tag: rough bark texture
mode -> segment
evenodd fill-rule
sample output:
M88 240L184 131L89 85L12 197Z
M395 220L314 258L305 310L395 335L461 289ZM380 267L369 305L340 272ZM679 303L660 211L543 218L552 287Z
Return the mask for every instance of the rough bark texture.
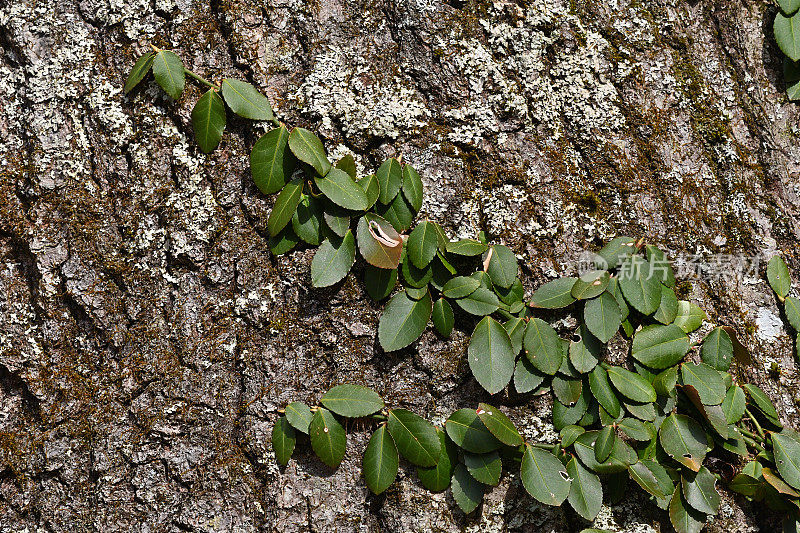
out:
M267 247L266 219L274 198L260 195L250 179L247 154L262 127L232 119L221 147L209 157L198 153L188 117L200 89L193 85L179 102L170 101L150 79L128 98L120 90L127 72L148 43L177 49L190 68L216 80L229 76L247 79L269 94L281 120L320 132L332 154L354 153L363 171L398 153L420 170L428 192L422 214L443 223L453 237L483 229L521 254L527 293L557 273L574 271L576 257L618 233L642 236L674 253L787 254L795 277L800 279L800 143L800 111L784 97L780 55L770 36L775 7L760 1L476 1L197 0L0 0L0 531L452 531L457 530L578 531L585 525L571 511L541 507L525 494L517 478L508 475L474 517L460 514L448 493L430 494L419 485L413 468L403 467L398 481L381 497L370 496L359 474L366 433L352 426L345 462L333 473L313 458L306 441L286 469L277 468L268 440L278 410L292 399L313 401L332 384L346 380L372 385L393 405L407 407L439 421L454 409L487 399L466 368L465 349L471 323L445 342L429 331L412 348L386 355L375 342L380 305L370 301L356 275L331 289L313 290L309 281L310 248L274 258ZM797 427L798 372L792 340L767 283L730 276L681 283L681 296L701 303L713 322L734 325L755 353L757 365L737 372L767 390L785 422ZM631 482L624 505L605 507L596 523L615 531L669 531L668 521ZM774 531L777 517L728 494L709 531ZM504 396L498 400L531 437L552 438L547 400ZM774 360L783 372L775 379L766 370Z

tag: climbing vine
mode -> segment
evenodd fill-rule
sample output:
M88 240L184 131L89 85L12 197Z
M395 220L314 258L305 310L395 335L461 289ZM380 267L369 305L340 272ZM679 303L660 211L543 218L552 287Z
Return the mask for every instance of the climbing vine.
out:
M416 467L420 483L432 492L450 489L458 506L467 514L479 507L486 489L499 483L503 469L518 472L525 490L542 504L558 506L566 502L588 522L597 516L604 498L619 502L628 479L633 479L669 517L677 532L698 532L721 505L716 483L723 478L731 489L786 513L785 530L794 532L800 525L800 435L781 425L777 411L763 391L752 384L737 383L729 371L731 364L750 365L750 355L731 327L713 327L703 337L697 334L707 317L697 305L677 298L673 268L662 250L630 237L616 237L601 249L581 277L563 277L540 286L526 302L516 255L506 245L489 243L485 235L451 241L438 223L428 220L413 224L424 200L422 179L411 165L390 157L372 174L358 178L352 155L331 164L320 139L306 128L288 128L276 119L268 100L250 84L226 78L218 85L186 69L175 52L155 48L138 59L124 87L128 94L150 73L169 96L179 99L187 76L208 87L191 112L198 147L206 153L216 149L225 130L227 110L247 119L271 122L275 127L255 142L250 157L253 180L264 194L278 194L267 222L272 253L285 254L301 242L317 247L310 269L314 287L332 286L347 276L359 254L365 260L364 286L375 301L388 300L378 325L378 341L385 351L401 350L416 341L431 323L440 337L450 337L458 317L460 328L475 324L466 355L473 377L492 396L511 386L520 394L551 394L553 426L560 432L560 442L531 442L499 408L485 403L453 412L441 428L407 410L387 405L377 392L348 382L332 388L313 407L297 401L288 404L273 427L272 443L278 463L286 465L305 434L319 460L335 469L344 458L347 437L341 418L358 418L374 429L362 459L367 488L378 495L395 480L401 457ZM779 256L770 261L767 276L795 330L800 329L800 301L792 295L788 268ZM712 453L733 466L749 461L737 475L713 472L704 463ZM575 327L563 327L567 316L580 317Z

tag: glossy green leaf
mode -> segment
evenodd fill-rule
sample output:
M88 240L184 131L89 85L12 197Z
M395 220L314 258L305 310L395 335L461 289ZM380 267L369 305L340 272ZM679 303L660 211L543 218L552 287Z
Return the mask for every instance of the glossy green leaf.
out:
M401 261L401 267L400 269L403 275L403 278L406 284L412 287L421 288L426 287L433 277L433 267L430 265L422 269L417 268L411 261L406 258Z
M568 497L569 503L578 514L585 519L591 521L598 515L602 505L603 495L602 486L598 476L586 469L574 456L567 464L566 469L567 473L572 480Z
M418 466L429 467L436 465L441 453L441 447L439 438L433 425L421 417L405 409L394 409L389 411L387 427L396 444L399 451L409 462Z
M704 514L697 511L686 503L681 490L675 490L671 498L669 506L669 513L670 521L677 533L699 533L705 524L706 518Z
M331 168L331 164L327 157L321 140L314 133L304 128L294 127L291 132L288 139L288 146L296 158L308 164L317 172L319 176L325 176Z
M634 358L646 366L657 369L663 369L675 365L687 354L691 344L688 337L680 327L673 325L654 325L646 326L635 334L632 347L632 354Z
M296 235L305 242L313 246L319 246L324 239L323 232L324 228L322 207L319 200L312 197L302 197L292 218L292 227Z
M561 444L561 448L567 448L573 444L578 437L586 431L583 427L576 425L568 425L560 430Z
M456 300L457 305L468 313L478 316L484 316L494 313L500 306L500 302L495 293L488 289L480 287L466 297Z
M733 345L730 337L726 331L720 327L711 331L705 338L702 343L701 356L704 363L713 368L720 371L727 371L733 359Z
M692 386L696 389L699 395L700 399L704 405L720 405L724 399L726 394L726 390L722 376L718 371L703 363L698 364L688 363L681 364L681 375L683 384Z
M629 473L632 479L647 492L657 498L663 498L672 494L674 487L665 469L659 463L648 460L641 460L629 466Z
M229 79L223 79L221 87L221 91L227 105L234 113L244 118L252 120L271 121L275 118L269 100L254 87L250 84L239 80Z
M685 501L693 508L702 513L714 515L718 512L720 504L720 496L716 489L716 478L707 468L703 467L696 473L686 474L682 475L682 488Z
M381 425L373 434L370 439L364 454L362 466L367 487L375 494L379 494L385 491L395 479L398 471L399 461L398 450L392 437L389 433L385 425Z
M707 318L705 313L698 305L682 300L678 302L678 312L673 324L678 327L686 333L690 333L700 327L703 321Z
M581 325L577 333L578 339L570 342L569 351L569 359L574 368L581 373L588 373L597 365L602 351L603 345L588 329L585 325Z
M256 185L263 194L272 194L282 189L291 176L296 164L296 158L288 148L289 131L283 126L271 130L257 140L250 154L250 162L252 175Z
M602 366L596 366L589 375L589 382L591 393L602 407L615 419L619 417L621 413L621 407L617 397L609 382L607 372Z
M671 457L693 471L699 471L707 451L708 442L705 431L701 425L693 419L685 415L677 414L672 414L663 421L659 433L659 440L665 452Z
M193 108L191 116L195 138L201 150L205 153L209 153L217 147L221 139L226 123L226 115L223 101L214 89L211 89L202 95Z
M652 267L652 271L665 286L671 288L675 288L676 282L673 267L663 251L656 247L648 244L645 248L646 250L646 256Z
M785 306L785 312L788 320L793 329L797 332L800 332L800 299L793 297L787 297L784 302Z
M605 474L625 472L630 465L637 462L637 457L635 452L624 440L617 438L614 442L614 446L610 455L606 461L602 463L598 462L595 457L595 442L598 435L598 431L588 431L577 438L573 446L575 452L583 464L592 471Z
M775 421L779 421L779 416L769 397L757 386L750 384L744 384L743 387L745 391L755 405L766 417Z
M477 279L465 276L458 276L449 280L444 286L442 292L443 296L453 299L458 299L468 296L480 287L480 283Z
M343 237L350 228L350 211L343 208L329 201L324 203L323 210L323 218L326 226L335 234L341 237Z
M355 239L352 232L348 231L344 238L332 236L324 241L317 250L311 264L311 278L313 287L325 287L333 285L342 280L349 272L355 261Z
M334 413L346 417L356 418L370 415L380 410L384 407L384 401L379 395L369 388L353 384L342 384L333 387L320 398L321 404Z
M657 398L656 392L652 385L644 378L638 374L634 373L616 365L610 365L607 369L608 376L616 389L624 396L635 402L646 403L655 402Z
M467 256L476 256L486 252L488 246L476 240L470 239L462 239L457 241L448 242L446 246L446 250L448 253L452 253L456 255Z
M378 169L376 173L376 177L379 184L380 190L379 198L380 202L386 205L391 203L397 195L403 183L403 175L401 166L397 159L391 158L385 161Z
M335 167L344 171L348 174L351 178L356 179L357 173L357 169L356 165L355 160L352 154L348 153L335 163Z
M594 445L595 459L600 463L605 462L611 454L616 441L616 435L614 427L610 425L603 427L598 433Z
M508 446L519 446L524 442L519 432L509 418L498 409L486 403L479 403L476 413L486 427L499 441Z
M514 375L514 385L517 392L522 394L530 392L539 387L544 381L546 375L542 373L525 357L520 357L516 363Z
M654 403L638 403L630 401L623 401L622 403L626 410L633 416L641 420L652 422L658 417Z
M407 250L407 254L413 264L419 268L424 268L435 258L438 245L437 236L433 224L424 220L410 234L406 244Z
M582 419L587 415L591 393L588 386L583 386L581 395L575 405L571 406L567 406L563 404L556 399L553 402L553 423L555 428L560 431L566 426L580 423L582 426L586 421ZM593 410L597 411L596 405Z
M599 295L605 291L609 283L610 278L608 271L602 270L592 270L582 274L576 281L571 290L571 296L576 299L590 299Z
M800 490L800 442L789 435L772 432L771 436L777 469L783 479L790 485L796 489Z
M645 259L639 256L632 256L622 263L619 275L619 284L625 299L636 309L643 314L648 315L653 313L659 308L661 297L662 285L657 274L653 272L652 265Z
M671 397L675 395L677 379L677 367L672 366L668 368L656 375L653 381L653 386L659 396Z
M603 343L607 343L614 335L618 330L622 322L621 312L615 298L609 292L603 292L600 296L587 301L584 310L584 320L587 327L592 334Z
M270 250L275 256L284 254L294 248L300 240L298 236L295 234L291 225L287 225L284 229L279 232L277 236L270 237L269 244Z
M661 297L658 309L656 311L653 316L657 321L663 324L671 324L677 316L678 312L678 300L674 290L662 285L661 288Z
M570 478L564 466L553 454L530 445L526 445L521 464L520 477L527 492L538 501L546 505L557 506L561 505L568 496L570 491Z
M290 402L285 409L285 415L289 423L296 429L308 435L309 426L311 422L313 415L309 407L305 403L299 402Z
M785 55L789 57L792 61L796 61L800 60L800 16L796 15L788 17L781 13L777 13L774 21L773 28L774 35L778 45Z
M619 286L619 278L615 276L610 278L609 284L606 290L614 297L620 309L621 314L621 318L624 322L629 317L630 311L629 307Z
M521 352L524 339L524 334L527 324L525 320L520 318L512 318L505 322L503 325L506 330L509 334L515 356Z
M155 55L154 53L150 52L139 57L132 68L124 86L124 93L127 94L135 88L144 78L151 69Z
M337 168L331 168L325 177L315 177L315 183L322 193L335 204L341 207L355 211L363 211L367 209L368 201L365 191L345 172Z
M377 213L391 223L396 230L400 232L405 232L410 228L414 219L415 215L402 195L396 195L393 201L388 205L378 204L375 209Z
M544 284L534 292L529 303L531 307L553 309L566 307L574 302L575 298L571 295L571 290L579 278L566 277L554 280Z
M767 277L770 285L779 298L785 299L791 289L791 277L787 265L781 256L775 255L769 261L767 267ZM798 48L800 45L800 17L792 17L793 27L798 33L796 38L793 34L792 38L796 40ZM798 57L791 57L795 62L800 58L800 47L797 52ZM779 13L776 18L776 26L781 16Z
M560 339L553 328L546 322L537 318L532 318L527 325L524 338L524 345L525 355L529 360L537 369L546 374L551 375L555 374L561 365L564 356L564 352Z
M358 185L364 190L367 196L367 200L368 208L372 208L377 201L380 193L380 187L377 178L373 173L357 180Z
M621 236L612 239L597 253L594 261L597 268L601 270L606 270L616 268L619 264L625 260L636 251L635 239L625 236Z
M491 394L495 394L503 389L509 382L513 376L515 361L515 355L508 333L500 323L487 316L478 323L471 337L468 349L468 362L473 375L480 385Z
M179 57L173 51L162 50L157 53L153 59L152 70L156 81L170 97L177 100L181 95L185 87L185 76L184 67Z
M650 423L646 423L634 418L626 417L618 422L617 427L626 435L632 439L642 442L649 441L656 436L655 427Z
M397 283L398 275L397 269L388 269L378 268L368 264L365 266L364 275L364 281L367 292L374 301L379 301L389 296L393 290Z
M512 250L504 245L496 245L491 247L484 255L484 262L488 257L488 267L486 270L495 285L505 288L511 287L511 286L517 278L518 268L517 259Z
M414 211L418 212L422 206L424 197L423 184L419 174L411 165L405 164L402 171L403 179L402 190L403 194Z
M582 393L582 380L573 378L562 377L559 373L552 377L551 385L552 391L558 401L568 406L573 406L578 400Z
M464 453L464 464L470 474L475 480L485 484L493 486L498 484L502 470L502 462L497 451L493 451L485 454L474 454L467 452Z
M432 302L429 294L421 299L416 301L409 298L405 292L401 292L392 297L379 321L378 338L381 345L386 352L395 351L406 347L419 338L425 329L432 312Z
M336 468L341 462L344 456L346 445L346 435L342 426L335 418L331 412L323 408L319 408L314 414L311 422L309 426L309 434L312 448L316 454L324 463L332 468Z
M406 287L406 292L409 297L414 300L419 300L429 294L429 291L427 286L416 288L418 287L414 287L408 286L410 287Z
M271 437L273 449L275 453L277 462L282 465L287 464L295 448L296 440L296 432L285 416L281 416L276 422L273 428Z
M403 249L403 243L402 239L393 226L387 220L368 212L358 221L357 232L359 252L369 264L381 269L396 269L400 261Z
M286 184L283 189L277 197L275 203L267 221L267 225L270 235L275 236L279 232L290 222L295 211L300 201L303 187L303 181L299 178Z
M434 326L442 337L448 337L451 335L454 325L454 315L452 307L446 299L440 297L434 304L432 312L432 318Z
M484 492L484 485L471 476L465 466L458 463L455 467L452 480L452 491L453 497L460 509L466 514L468 514L475 510L482 501Z
M746 407L746 398L743 389L737 386L733 386L727 390L726 396L722 403L722 408L728 424L737 424L744 414Z
M502 444L486 426L481 420L476 411L472 409L459 409L451 414L445 423L445 427L447 434L454 443L461 448L469 452L481 454L490 452L499 448Z
M453 472L458 460L457 452L457 448L441 429L436 428L436 432L440 442L440 456L435 466L431 467L417 467L417 473L420 481L425 488L434 492L439 492L444 490L450 485Z
M757 479L749 475L741 473L735 476L727 486L727 488L741 494L752 497L755 496L763 490L764 482Z

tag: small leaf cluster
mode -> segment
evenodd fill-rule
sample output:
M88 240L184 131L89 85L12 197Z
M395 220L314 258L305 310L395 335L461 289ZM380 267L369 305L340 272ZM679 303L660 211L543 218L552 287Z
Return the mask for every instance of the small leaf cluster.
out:
M780 11L776 16L773 25L774 36L779 47L785 55L783 63L784 76L787 86L787 95L791 101L800 99L800 50L800 15L798 11L800 7L800 0L778 0Z
M792 282L789 270L785 262L781 256L777 255L771 258L767 266L767 279L778 299L783 305L786 318L794 331L796 336L795 345L798 356L800 357L800 300L795 296L790 295L792 287Z

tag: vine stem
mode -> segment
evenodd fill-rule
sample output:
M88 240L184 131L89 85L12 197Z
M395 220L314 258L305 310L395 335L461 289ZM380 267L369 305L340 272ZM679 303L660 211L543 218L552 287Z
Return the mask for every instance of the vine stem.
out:
M745 436L749 437L751 439L758 441L763 444L765 442L763 438L743 428L739 427L739 431Z
M761 452L764 452L765 450L760 444L751 438L746 436L742 437L746 444L747 444L753 448Z
M190 70L184 67L185 74L193 78L199 82L217 91L220 91L220 86L216 85L197 74Z
M758 433L761 437L763 440L765 438L765 434L761 426L749 409L745 409L745 412L755 426L758 432Z

